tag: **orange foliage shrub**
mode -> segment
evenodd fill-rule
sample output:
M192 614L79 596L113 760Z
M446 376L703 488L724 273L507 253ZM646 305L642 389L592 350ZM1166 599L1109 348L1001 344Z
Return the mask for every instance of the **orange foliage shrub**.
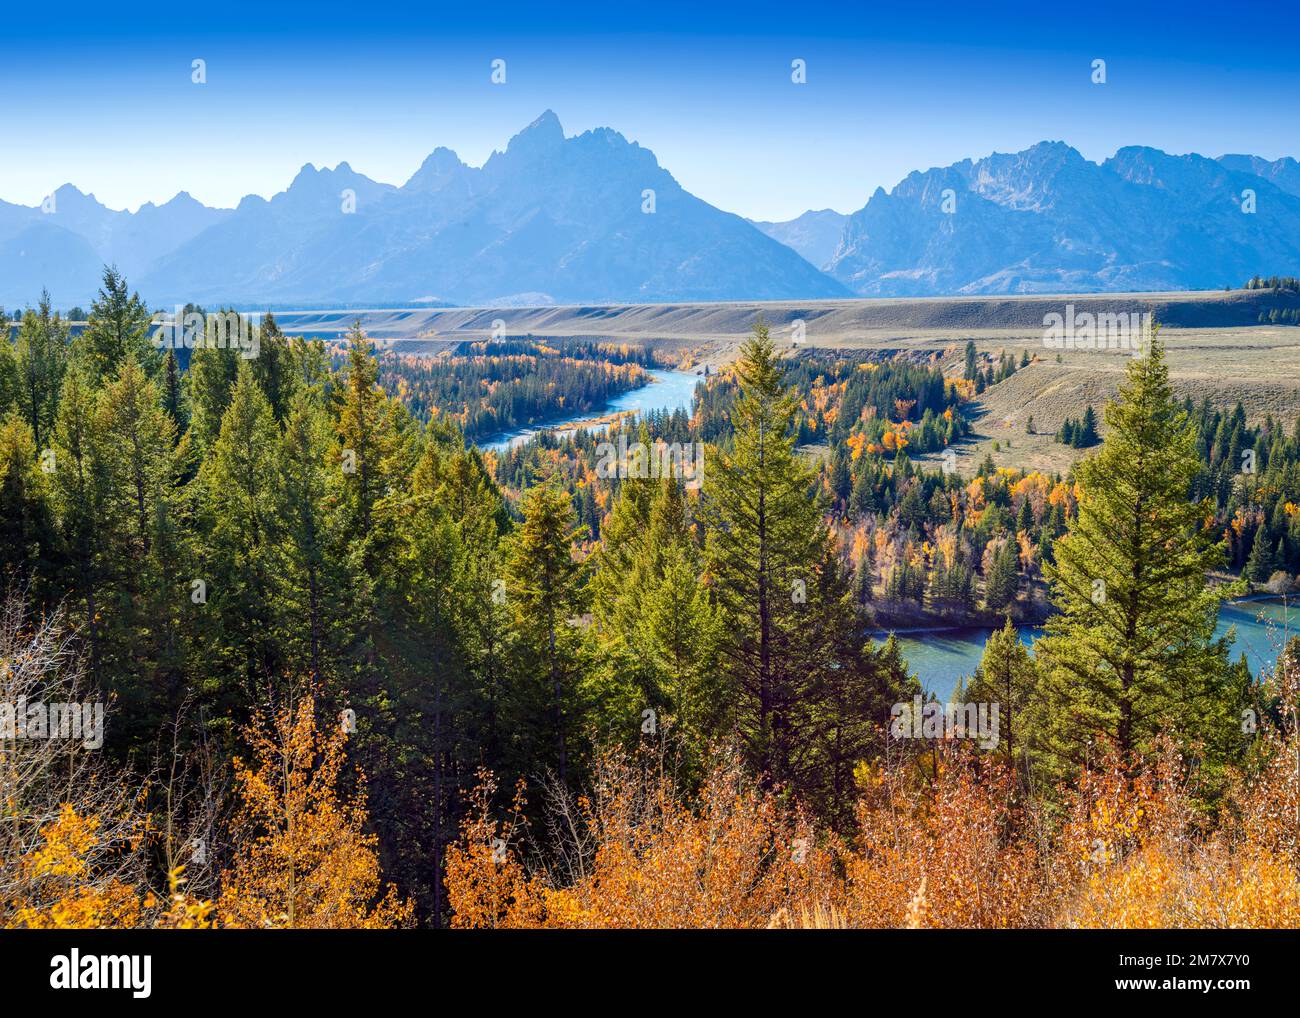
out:
M1003 927L1037 925L1043 906L1042 858L1032 833L1034 817L1023 808L1012 775L1001 763L946 747L930 757L931 772L920 780L907 767L861 768L860 781L865 791L858 807L859 834L855 850L845 856L849 919L858 926Z
M218 911L223 925L304 928L387 928L411 924L413 906L400 900L391 884L382 895L376 836L364 833L367 817L363 792L341 802L337 793L346 736L340 724L323 733L316 725L314 699L310 696L275 718L273 727L257 726L247 734L256 759L253 766L236 760L235 771L243 805L234 825L238 848L234 867L224 875Z
M1132 775L1112 756L1061 792L1051 813L1029 796L1004 763L954 743L918 756L860 767L856 836L848 843L815 832L782 794L751 785L733 768L715 769L692 805L662 771L615 756L603 758L591 796L565 800L551 813L551 830L570 834L558 861L530 868L523 863L523 842L505 840L488 807L495 786L485 784L448 860L447 885L455 926L578 927L1099 927L1300 927L1300 879L1288 847L1294 845L1295 823L1280 824L1279 800L1290 809L1294 772L1279 765L1241 791L1231 807L1242 819L1207 835L1185 792L1180 762L1170 754ZM517 796L512 840L518 837L522 800Z
M543 926L553 928L765 928L781 910L820 908L836 890L832 852L818 841L806 818L782 802L781 796L760 791L733 767L717 768L706 778L696 809L688 808L670 776L644 760L635 765L617 752L601 757L591 795L552 802L551 826L568 836L557 860L528 877L512 844L502 851L495 824L480 811L466 821L461 842L448 852L447 887L457 926ZM480 808L487 802L490 786L475 799Z

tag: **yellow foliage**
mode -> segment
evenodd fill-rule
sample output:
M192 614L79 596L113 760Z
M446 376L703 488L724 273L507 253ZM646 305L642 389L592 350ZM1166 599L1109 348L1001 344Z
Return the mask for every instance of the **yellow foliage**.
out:
M310 928L392 928L411 924L413 906L400 900L391 884L382 894L376 836L363 832L367 819L363 791L344 801L336 792L344 761L344 726L334 725L327 734L316 726L314 697L277 715L272 726L258 726L246 733L254 753L253 765L237 760L235 770L242 805L234 825L238 846L234 867L224 874L218 913L223 926Z

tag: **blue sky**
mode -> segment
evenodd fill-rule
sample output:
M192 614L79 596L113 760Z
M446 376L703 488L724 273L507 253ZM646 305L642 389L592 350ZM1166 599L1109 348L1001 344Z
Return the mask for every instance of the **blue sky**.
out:
M555 110L569 134L607 125L650 148L686 188L716 205L755 218L786 219L808 208L858 209L878 185L889 189L909 171L1052 140L1064 140L1097 161L1130 143L1215 156L1228 152L1300 156L1300 56L1285 5L1004 4L828 5L816 0L741 4L566 5L558 13L533 3L494 2L387 12L365 4L253 5L235 1L218 5L135 5L131 12L72 4L7 12L0 70L1 198L33 205L60 183L72 182L116 209L167 199L183 188L211 205L232 205L245 193L274 194L307 162L331 165L343 160L375 179L401 184L436 145L445 145L476 166L547 107ZM807 84L792 84L789 65L795 57L807 61ZM507 84L491 84L490 63L506 59ZM207 84L191 84L191 61L207 61ZM1091 61L1106 60L1107 84L1091 84Z

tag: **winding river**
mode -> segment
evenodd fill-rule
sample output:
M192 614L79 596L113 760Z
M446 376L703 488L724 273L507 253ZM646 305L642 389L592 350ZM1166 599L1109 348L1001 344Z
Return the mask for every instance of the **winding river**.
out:
M703 375L685 371L656 369L651 374L652 382L622 394L607 403L601 410L563 417L496 435L477 444L482 448L501 452L526 441L542 431L566 432L575 430L577 424L610 414L631 411L639 415L655 410L691 410L695 388L703 379Z

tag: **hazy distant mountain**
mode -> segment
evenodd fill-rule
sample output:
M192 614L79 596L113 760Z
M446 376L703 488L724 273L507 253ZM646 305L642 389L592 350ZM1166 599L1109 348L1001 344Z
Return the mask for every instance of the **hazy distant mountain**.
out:
M229 210L210 209L183 192L159 207L148 202L135 213L111 210L68 183L57 189L42 208L0 203L0 302L14 307L33 303L43 287L48 287L60 306L86 302L96 289L104 264L114 263L134 282L159 258L231 214Z
M1256 156L1231 154L1222 156L1217 161L1232 171L1249 173L1267 179L1281 189L1291 194L1300 196L1300 162L1293 158L1283 157L1271 162Z
M810 210L791 220L779 222L753 221L753 225L771 237L793 249L808 261L819 268L824 268L836 253L848 216L830 209Z
M790 298L845 295L848 290L736 216L719 210L684 191L649 151L606 128L567 139L556 116L549 110L478 168L468 167L450 149L437 148L401 188L376 184L342 164L334 171L305 167L288 189L267 202L247 198L230 218L191 240L154 267L140 282L150 299L213 301L367 301L397 303L440 298L457 303L551 303ZM355 192L355 212L345 213L340 197L346 189Z
M1043 142L1029 149L910 174L889 193L880 190L847 222L842 243L828 271L862 295L912 295L1216 288L1240 284L1253 274L1295 274L1300 271L1300 198L1270 180L1239 168L1233 156L1222 162L1195 155L1173 156L1152 148L1128 147L1099 166L1061 142ZM1255 213L1243 212L1243 191L1255 191ZM1287 180L1285 166L1273 175Z
M372 181L343 162L333 169L305 166L285 190L268 200L248 195L234 210L209 209L184 192L162 205L147 204L134 214L110 210L69 184L55 192L53 212L0 202L0 305L28 305L48 286L57 305L86 304L96 291L102 264L114 261L154 307L192 300L204 304L528 304L810 299L853 295L914 295L1220 288L1259 274L1300 274L1300 162L1237 155L1211 159L1132 146L1097 165L1060 141L911 174L888 193L879 188L862 209L847 218L831 210L810 211L786 223L751 223L686 193L648 150L606 127L568 138L549 110L476 169L440 146L401 187ZM1243 192L1254 192L1254 214L1243 212Z
M0 203L0 303L29 304L46 284L60 305L89 301L97 286L101 262L115 262L154 306L187 301L206 303L552 303L837 297L850 291L736 215L722 211L684 191L649 151L607 128L566 139L557 117L549 110L479 168L467 167L450 149L437 148L402 187L378 183L341 164L332 170L306 165L286 189L269 200L249 195L233 210L209 210L184 193L161 207L147 205L135 214L111 211L69 185L55 193L55 213Z
M48 289L60 309L66 309L77 303L86 304L86 294L94 292L93 285L100 275L103 264L102 258L85 238L45 220L34 220L23 224L0 224L0 305L9 310L35 305L42 289Z

